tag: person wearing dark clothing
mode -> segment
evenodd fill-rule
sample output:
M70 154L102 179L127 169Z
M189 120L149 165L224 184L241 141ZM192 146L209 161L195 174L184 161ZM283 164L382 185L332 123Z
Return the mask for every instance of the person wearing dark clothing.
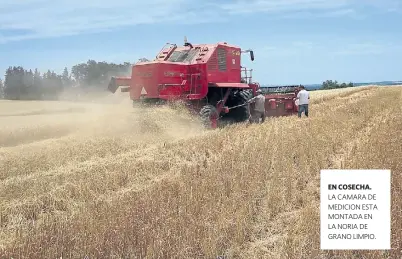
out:
M254 122L258 123L261 118L261 122L262 124L265 120L266 115L265 112L265 96L263 95L261 89L257 90L257 96L254 97L247 102L251 103L255 103L255 108L253 114L251 115L250 122Z

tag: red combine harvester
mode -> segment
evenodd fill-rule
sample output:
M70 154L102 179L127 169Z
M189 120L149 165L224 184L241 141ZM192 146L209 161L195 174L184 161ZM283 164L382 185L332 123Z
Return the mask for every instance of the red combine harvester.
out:
M185 40L184 46L179 47L175 44L166 44L153 61L140 61L132 67L131 77L112 77L107 89L113 93L120 87L122 92L129 92L133 104L140 103L154 103L178 100L183 101L188 105L189 109L199 114L205 126L209 128L215 128L223 122L240 122L247 121L254 107L246 102L253 97L258 89L264 90L267 99L266 106L267 116L281 116L296 113L297 109L294 101L298 90L297 86L290 86L271 88L261 88L259 84L252 81L252 69L248 69L241 66L241 53L249 53L252 61L254 60L254 54L252 50L242 51L239 47L227 44L226 42L214 44L203 44L193 45Z

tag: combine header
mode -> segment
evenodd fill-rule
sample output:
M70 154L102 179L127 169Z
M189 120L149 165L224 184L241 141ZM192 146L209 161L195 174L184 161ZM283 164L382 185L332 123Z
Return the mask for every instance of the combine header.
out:
M266 98L265 109L267 117L272 117L281 116L292 115L298 112L298 107L295 103L295 100L299 91L300 85L291 85L293 86L269 87L264 87L260 88L265 96Z
M225 42L214 44L203 44L193 45L185 40L184 46L178 46L174 44L166 44L153 61L140 61L133 66L131 77L112 77L107 89L113 93L120 87L122 92L129 92L133 104L140 103L153 103L179 100L185 102L191 110L199 114L205 126L209 128L215 128L223 122L240 122L247 121L254 105L248 105L247 101L252 98L260 87L258 83L252 81L252 70L241 66L241 54L249 52L252 62L255 58L252 50L242 51L239 47L230 45ZM266 106L267 116L280 116L298 112L295 103L295 99L298 89L294 86L275 88L262 88L267 98Z

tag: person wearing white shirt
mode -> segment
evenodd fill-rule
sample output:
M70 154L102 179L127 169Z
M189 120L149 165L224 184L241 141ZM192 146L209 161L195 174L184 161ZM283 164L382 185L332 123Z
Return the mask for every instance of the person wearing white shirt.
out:
M304 111L305 116L308 117L308 112L309 100L310 98L309 93L305 88L304 86L300 86L301 90L298 92L296 100L297 100L299 109L298 110L298 117L301 118L301 115Z

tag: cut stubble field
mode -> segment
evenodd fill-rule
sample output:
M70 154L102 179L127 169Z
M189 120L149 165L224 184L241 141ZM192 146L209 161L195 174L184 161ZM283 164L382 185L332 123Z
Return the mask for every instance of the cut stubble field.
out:
M173 109L165 107L140 109L131 107L128 96L105 97L97 102L36 102L0 101L0 258L150 258L216 258L221 255L231 258L401 258L402 252L402 86L384 87L369 86L363 87L311 92L310 118L299 119L295 116L268 119L263 125L238 124L212 131L204 131L196 120L179 107ZM320 169L392 169L392 251L320 252L320 174Z

